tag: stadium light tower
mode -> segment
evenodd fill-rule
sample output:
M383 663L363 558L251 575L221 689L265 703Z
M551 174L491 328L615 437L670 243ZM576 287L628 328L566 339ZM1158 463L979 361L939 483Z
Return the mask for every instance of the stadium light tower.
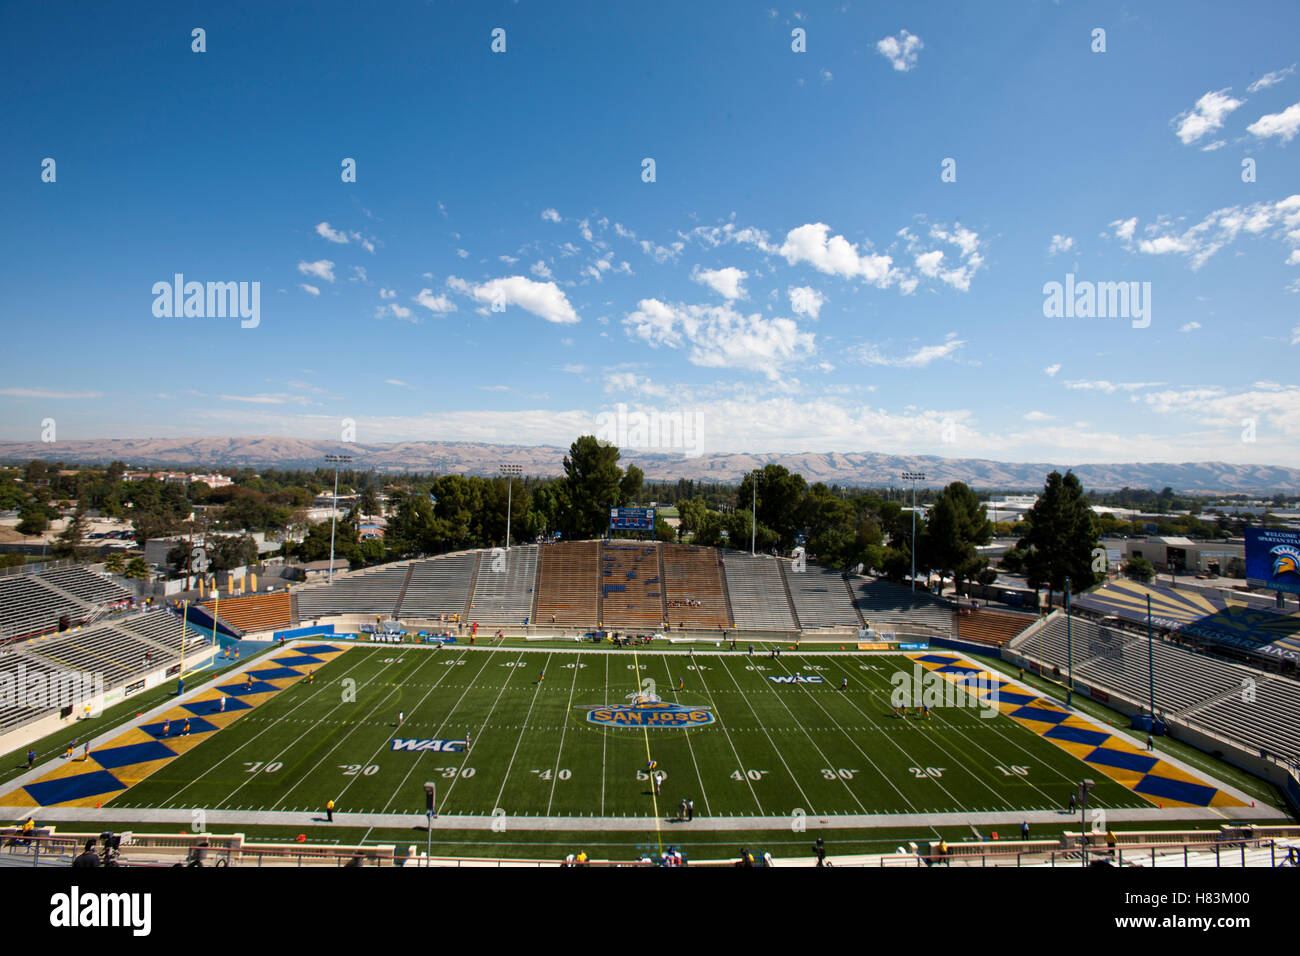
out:
M330 560L328 581L332 583L334 564L335 525L337 513L338 465L350 463L353 459L350 455L336 455L330 454L325 456L325 462L334 464L334 489L331 519Z
M507 478L508 488L508 500L505 548L508 552L510 546L510 525L512 506L512 490L514 478L522 476L522 466L517 464L501 464L500 469L501 474Z
M911 559L912 563L911 572L911 590L915 591L915 568L916 558L915 554L916 536L916 482L927 480L924 472L903 472L901 476L903 480L912 482L912 528Z
M751 556L756 556L756 491L758 479L758 471L751 473L752 480L751 484L752 494L751 546Z

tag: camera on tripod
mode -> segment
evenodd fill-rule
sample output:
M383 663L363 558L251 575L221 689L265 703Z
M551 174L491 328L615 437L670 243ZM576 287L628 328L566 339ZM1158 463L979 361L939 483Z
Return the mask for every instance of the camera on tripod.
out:
M102 847L102 865L106 867L120 865L118 861L122 841L125 836L129 843L130 833L122 834L115 834L109 830L100 834L99 840Z

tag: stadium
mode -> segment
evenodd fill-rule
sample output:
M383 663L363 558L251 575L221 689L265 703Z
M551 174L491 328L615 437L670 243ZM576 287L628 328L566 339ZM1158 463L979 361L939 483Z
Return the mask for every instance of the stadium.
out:
M1068 866L1100 861L1133 866L1280 866L1295 860L1300 683L1121 624L1107 610L1149 595L1169 606L1180 592L1114 579L1043 615L935 595L868 574L832 571L806 559L624 537L635 512L605 538L471 550L335 573L331 580L130 610L134 595L96 567L66 566L0 577L5 633L37 635L5 645L5 671L94 670L104 689L84 706L38 707L7 698L0 806L19 823L5 832L8 855L65 866L89 836L126 833L115 858L145 866L206 859L208 865L733 865L746 858L767 865L952 866Z

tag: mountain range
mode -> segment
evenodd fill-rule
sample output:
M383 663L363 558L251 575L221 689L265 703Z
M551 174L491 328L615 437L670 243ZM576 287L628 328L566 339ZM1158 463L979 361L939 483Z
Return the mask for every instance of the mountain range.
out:
M1071 468L1088 490L1170 487L1182 493L1294 493L1300 490L1300 469L1279 466L1217 462L1178 462L1087 463L1055 462L1015 463L985 459L833 452L704 454L697 457L624 449L621 464L636 463L650 480L691 479L724 483L736 483L748 472L774 462L804 476L810 482L878 487L902 485L902 472L923 472L927 479L920 485L939 487L959 479L975 489L1040 490L1047 472ZM352 455L355 467L383 472L425 472L491 475L506 463L519 465L527 476L561 475L567 449L556 446L505 445L469 442L407 442L366 444L281 437L232 437L228 438L110 439L54 442L0 442L0 462L21 463L36 459L74 464L104 464L117 460L137 468L314 468L323 466L325 454Z

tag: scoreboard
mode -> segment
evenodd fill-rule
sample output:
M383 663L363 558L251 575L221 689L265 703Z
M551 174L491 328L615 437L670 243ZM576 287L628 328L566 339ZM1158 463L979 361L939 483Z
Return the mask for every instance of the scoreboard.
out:
M1290 530L1255 528L1245 528L1245 566L1247 583L1252 586L1300 594L1300 532Z
M645 531L653 533L655 529L655 509L615 508L610 509L609 531Z

